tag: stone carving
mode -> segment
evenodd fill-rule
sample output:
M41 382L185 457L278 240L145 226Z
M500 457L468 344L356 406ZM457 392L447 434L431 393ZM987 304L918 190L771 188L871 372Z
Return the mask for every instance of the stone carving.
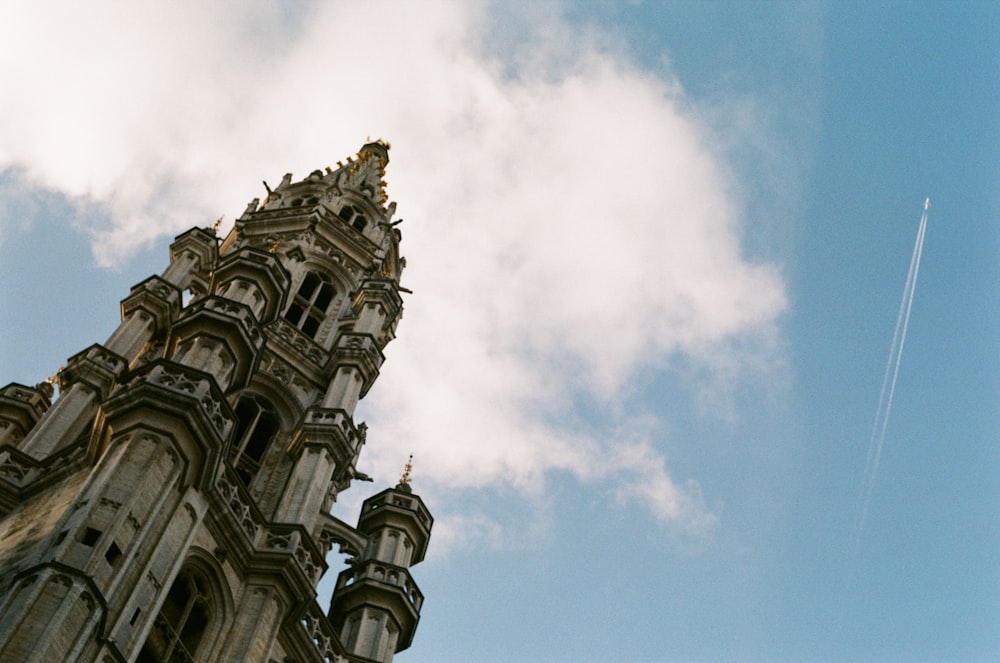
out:
M226 412L221 403L221 397L213 387L211 380L193 373L189 374L179 366L160 363L154 366L147 374L138 377L135 381L144 380L151 384L160 386L176 392L197 397L202 410L213 426L221 439L226 439L231 428L234 424L234 419Z
M174 372L164 369L155 377L151 376L150 382L163 386L172 388L174 390L189 394L193 394L198 385L198 383L182 373Z
M316 370L321 370L326 361L327 353L323 348L309 338L298 329L282 318L277 318L271 323L270 327L277 337L284 341L312 364Z
M279 534L269 531L265 540L265 547L271 548L275 548L284 550L290 548L292 535L291 533Z
M219 492L235 517L240 526L251 541L255 541L258 527L254 520L252 510L248 503L244 501L236 485L224 476L219 479L216 485Z
M372 560L354 566L352 570L341 574L337 584L337 589L348 586L364 581L391 585L400 588L408 601L416 611L420 610L423 600L423 596L404 568L393 566Z
M217 430L222 430L226 422L226 417L219 401L213 398L211 394L205 394L201 400L201 404L205 412Z
M332 627L315 602L314 601L303 616L300 623L308 636L315 646L322 660L329 663L348 663L348 659L337 654L332 645L335 636Z
M280 532L264 528L263 547L281 550L288 550L294 545L293 556L311 582L317 583L321 574L323 562L296 536L296 532ZM253 542L257 540L257 534L264 527L256 519L253 511L248 502L244 500L236 484L223 475L215 486L248 538Z
M310 552L300 540L294 552L294 557L299 563L306 575L314 584L318 582L321 571L321 563L318 563L311 552Z
M19 387L15 385L11 385L5 390L5 394L19 400L30 401L34 395L32 391Z
M27 475L32 468L32 465L8 455L0 463L0 476L14 483L20 483Z
M193 313L201 309L216 311L239 321L243 329L255 344L260 341L261 333L252 310L248 306L220 297L213 296L203 298L195 305L190 308Z

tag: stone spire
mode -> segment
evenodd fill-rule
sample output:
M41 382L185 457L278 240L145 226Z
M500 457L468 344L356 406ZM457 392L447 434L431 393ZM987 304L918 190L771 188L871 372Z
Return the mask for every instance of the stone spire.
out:
M254 198L221 242L212 228L193 228L175 239L166 270L135 285L121 304L121 322L103 346L97 343L71 357L59 375L60 397L53 402L50 386L7 385L0 397L0 660L81 662L195 660L389 661L412 641L423 598L408 569L424 558L433 518L409 486L410 462L399 484L367 500L355 528L329 515L330 504L364 474L356 467L367 440L367 425L354 420L355 407L376 379L402 313L400 231L390 222L396 205L387 203L384 178L389 145L375 140L335 169L317 170L297 181L288 173L261 203ZM324 614L314 600L332 546L353 557L355 565L340 574L329 614Z

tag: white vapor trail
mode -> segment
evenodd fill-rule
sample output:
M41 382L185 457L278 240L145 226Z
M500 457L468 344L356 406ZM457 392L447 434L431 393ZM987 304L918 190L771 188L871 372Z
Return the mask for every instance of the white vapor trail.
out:
M913 252L898 314L894 333L885 370L878 406L873 424L863 478L861 500L861 509L855 533L854 549L856 553L865 525L872 495L876 481L890 413L902 357L920 264L928 217L929 199L925 203L918 230Z

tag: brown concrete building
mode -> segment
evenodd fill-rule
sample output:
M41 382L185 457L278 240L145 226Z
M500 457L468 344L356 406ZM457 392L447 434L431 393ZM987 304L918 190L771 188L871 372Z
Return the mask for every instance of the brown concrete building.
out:
M59 398L52 401L52 387L9 384L0 391L0 662L249 662L304 663L389 661L412 641L423 598L408 569L425 555L434 519L404 479L365 501L356 528L328 514L336 495L364 476L356 468L367 428L353 421L354 408L375 380L401 314L399 232L392 222L395 204L386 205L383 177L389 146L377 141L365 145L354 159L294 183L288 174L261 205L254 199L223 241L210 229L194 228L175 239L166 271L135 285L121 304L122 322L106 342L73 355L58 376ZM316 585L327 569L326 556L333 546L350 556L326 613L316 602Z

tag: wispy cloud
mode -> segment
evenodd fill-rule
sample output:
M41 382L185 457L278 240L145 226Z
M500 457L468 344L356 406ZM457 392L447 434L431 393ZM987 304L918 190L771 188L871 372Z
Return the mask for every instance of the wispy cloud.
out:
M438 496L440 515L462 512L444 499L452 490L510 484L526 495L541 495L552 471L605 486L626 503L641 503L663 524L701 531L713 522L693 478L672 479L663 446L652 433L618 435L627 424L629 384L643 365L667 365L673 356L706 366L746 367L771 354L777 318L786 306L783 281L774 265L749 262L741 253L741 222L727 168L675 81L652 76L602 48L595 35L578 33L552 8L531 17L532 32L519 32L479 4L303 4L291 15L278 4L173 3L138 7L135 3L34 5L7 3L0 11L0 70L11 91L0 110L0 168L18 167L27 182L106 210L103 223L90 226L97 261L113 265L141 245L242 210L262 176L277 180L287 169L303 175L355 151L368 135L393 141L388 191L399 202L408 262L404 283L414 291L381 377L363 411L374 426L365 462L388 481L411 450L417 454L421 491ZM473 526L453 540L498 536L486 514L464 514Z

